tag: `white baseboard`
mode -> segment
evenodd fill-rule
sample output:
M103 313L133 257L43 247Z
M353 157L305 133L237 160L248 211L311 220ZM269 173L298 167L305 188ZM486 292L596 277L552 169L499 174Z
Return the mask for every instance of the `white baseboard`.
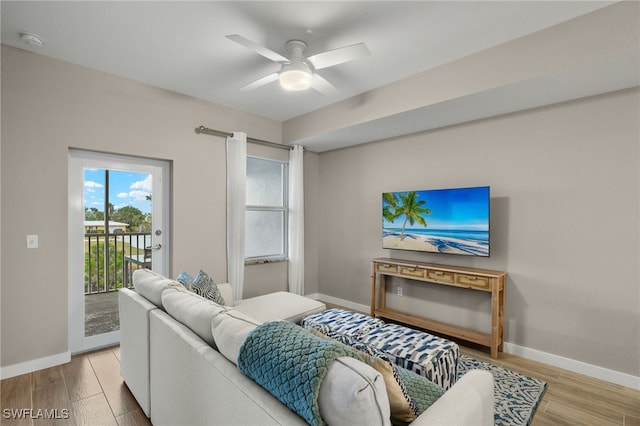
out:
M0 368L0 379L5 379L43 369L70 362L71 356L70 352L66 352L58 354L25 362L24 362L3 367Z
M631 388L636 390L640 390L640 377L608 369L579 361L529 348L506 342L505 341L504 348L505 352L535 361L574 372L598 379Z
M567 370L637 390L640 390L640 377L608 369L594 365L529 348L506 342L504 342L504 352L524 358ZM363 312L370 312L370 306L356 303L338 298L318 293L307 296L309 297L345 307L346 308Z
M338 298L319 293L314 294L306 295L306 297L319 300L344 307L352 310L366 313L370 312L370 306L361 304Z

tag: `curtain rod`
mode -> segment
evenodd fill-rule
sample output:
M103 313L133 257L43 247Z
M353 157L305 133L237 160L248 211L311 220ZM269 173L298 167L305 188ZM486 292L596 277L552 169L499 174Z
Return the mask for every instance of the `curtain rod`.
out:
M232 137L233 133L212 129L207 128L201 125L195 129L195 134L204 134L220 136L225 137ZM285 145L255 138L247 137L247 141L258 144L272 147L276 148L289 150L293 147L289 145Z

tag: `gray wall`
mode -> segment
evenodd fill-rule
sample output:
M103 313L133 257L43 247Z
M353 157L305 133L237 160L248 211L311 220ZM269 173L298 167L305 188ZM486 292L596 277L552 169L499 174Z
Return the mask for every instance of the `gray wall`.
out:
M1 136L2 224L1 313L0 317L1 365L8 366L67 352L67 155L69 147L168 160L172 163L172 215L173 247L170 265L172 275L184 269L195 273L201 268L207 271L219 282L226 281L226 188L225 144L222 138L195 134L194 128L202 124L212 128L245 131L251 136L276 142L281 141L281 123L238 111L2 45L2 131ZM245 296L286 289L286 262L278 265L259 265L248 267ZM26 250L26 234L39 234L40 249ZM309 292L316 292L316 275L306 276ZM307 153L312 177L317 154ZM313 188L308 199L313 201ZM311 238L306 243L316 246Z
M506 342L637 376L640 372L638 357L640 352L639 233L640 204L639 137L640 96L637 88L403 137L320 154L320 201L324 214L320 217L319 292L368 306L370 294L370 260L375 257L390 257L506 271ZM491 258L482 258L385 250L381 248L381 193L387 191L474 186L491 185ZM405 298L391 296L389 302L394 307L480 329L479 322L488 325L489 302L481 293L394 282L405 286Z

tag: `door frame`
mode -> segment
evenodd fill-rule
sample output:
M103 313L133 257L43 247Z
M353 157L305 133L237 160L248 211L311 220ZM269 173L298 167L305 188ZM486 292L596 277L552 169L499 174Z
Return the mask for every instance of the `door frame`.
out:
M84 241L84 202L83 198L84 168L89 167L109 169L129 170L153 174L153 188L161 188L160 191L153 190L152 218L162 218L159 226L155 219L152 225L152 245L161 244L163 249L152 251L152 266L153 270L164 275L168 275L171 247L170 216L170 194L171 170L170 161L131 156L95 152L77 149L69 149L68 156L68 325L68 344L70 352L74 354L117 344L120 340L120 330L88 337L84 336L85 305L84 292L84 243L79 243ZM155 236L155 230L162 229L162 236Z

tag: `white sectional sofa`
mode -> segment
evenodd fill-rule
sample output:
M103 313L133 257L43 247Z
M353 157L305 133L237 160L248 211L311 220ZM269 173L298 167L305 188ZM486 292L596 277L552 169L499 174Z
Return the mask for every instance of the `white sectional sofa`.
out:
M174 281L149 271L136 271L133 278L136 291L122 289L119 294L121 341L121 375L145 413L154 425L303 425L308 423L241 372L235 365L238 350L246 335L260 323L276 320L298 322L301 318L326 309L323 303L285 292L275 293L234 302L230 286L223 284L218 285L228 307L222 307L187 291ZM320 389L319 403L321 416L330 425L389 424L389 403L381 375L364 363L352 358L338 358L332 363ZM492 425L494 408L492 374L482 371L473 371L466 374L411 424L416 425Z

